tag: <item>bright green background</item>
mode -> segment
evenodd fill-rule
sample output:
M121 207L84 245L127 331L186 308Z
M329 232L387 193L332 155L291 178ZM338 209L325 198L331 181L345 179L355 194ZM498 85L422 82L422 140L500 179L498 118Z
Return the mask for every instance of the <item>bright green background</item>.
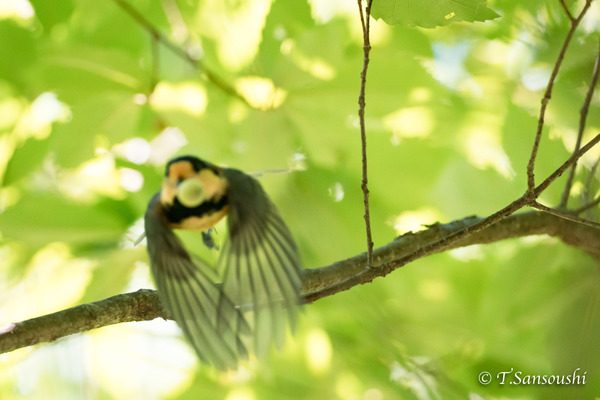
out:
M286 174L266 174L260 179L292 229L307 268L319 267L364 252L357 101L363 53L357 6L351 1L256 1L130 0L169 39L202 55L202 62L246 95L256 107L248 107L205 80L202 74L163 46L155 46L146 31L112 1L75 0L50 2L9 0L0 2L0 325L152 285L144 245L133 249L147 201L160 186L165 146L152 141L167 128L179 127L188 143L180 147L170 135L173 152L195 154L210 161L252 171L305 167ZM118 325L0 356L0 399L295 399L437 399L494 398L539 399L591 398L600 395L600 277L597 265L584 253L545 237L506 241L428 257L374 282L307 305L299 330L283 351L224 375L199 364L172 324L162 321ZM385 245L402 232L430 223L492 213L525 192L525 167L533 140L541 96L569 23L557 1L496 0L487 4L476 0L461 2L484 7L480 13L459 14L465 22L502 16L484 23L461 22L434 29L408 27L441 25L431 3L410 22L385 11L393 2L375 2L380 17L399 26L372 21L372 49L367 88L367 121L372 224L375 246ZM569 50L550 105L536 169L538 182L564 161L574 145L579 114L597 48L600 10L595 2ZM493 374L512 369L528 374L586 374L587 385L565 387L480 385L476 379L483 370ZM594 96L585 137L595 135L600 128L599 95ZM558 180L542 197L545 204L557 204L565 180ZM583 180L600 153L596 150L582 160L577 179ZM150 142L151 154L138 165L123 149L143 150ZM133 175L143 187L126 191L120 178ZM569 205L578 206L583 188L578 182ZM593 179L592 196L598 189L598 176ZM581 5L567 1L574 11Z

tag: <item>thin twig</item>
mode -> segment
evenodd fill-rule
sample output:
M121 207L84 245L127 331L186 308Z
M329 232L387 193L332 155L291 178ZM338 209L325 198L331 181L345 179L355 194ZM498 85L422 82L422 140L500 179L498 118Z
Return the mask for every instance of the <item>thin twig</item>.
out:
M150 83L149 94L153 93L159 81L160 63L159 47L158 44L159 42L152 37L151 40L151 53L152 59Z
M452 248L459 241L495 224L526 205L525 197L522 197L496 213L465 227L423 246L418 247L404 256L400 258L387 262L370 269L366 269L359 273L345 280L311 293L306 296L306 301L311 302L347 290L356 285L370 282L375 278L385 276L397 269L413 261L444 250Z
M574 17L573 17L564 0L560 0L560 3L563 8L563 9L567 15L570 21L572 22L574 21Z
M600 204L600 196L597 197L597 198L589 203L582 206L577 209L573 210L572 213L577 215L594 207Z
M558 210L548 207L537 202L535 202L530 206L541 211L543 211L558 217L571 221L590 226L595 228L600 229L600 223L598 223L581 218L571 213L565 212L561 210Z
M583 104L580 113L579 129L576 143L574 153L579 150L585 128L590 105L598 80L600 73L600 40L593 69L591 81ZM562 196L559 208L566 210L576 170L577 162L570 169L566 184Z
M591 188L595 177L596 171L600 165L600 159L599 157L592 166L588 172L584 185L584 189L582 195L582 204L585 204L573 212L578 215L585 211L588 211L587 216L588 219L592 219L591 209L596 205L600 204L600 195L595 200L591 200L592 189Z
M363 11L362 0L357 0L358 4L361 23L363 34L363 66L361 74L361 83L359 97L358 101L359 105L358 115L359 115L361 138L362 150L362 178L361 187L363 192L364 210L364 216L366 228L367 250L367 258L366 265L369 270L372 266L373 245L370 221L369 196L367 166L367 146L365 122L365 98L366 78L369 61L369 54L371 49L370 42L370 15L372 0L368 0L365 14Z
M458 242L486 229L508 217L525 206L536 204L537 197L557 178L584 154L600 141L600 133L566 161L538 186L533 191L527 190L525 194L502 209L487 217L477 221L436 240L417 248L400 258L390 261L371 269L367 269L343 281L314 292L307 296L307 301L313 301L348 289L356 285L369 282L378 277L382 277L407 264L423 257L446 250L452 247ZM586 219L585 225L590 225Z
M575 153L538 186L533 190L534 197L537 198L553 181L559 177L580 158L588 151L596 145L600 140L600 133L592 139L583 147Z
M527 182L529 191L533 191L535 187L534 169L535 161L537 154L544 124L546 109L552 94L554 83L565 56L565 54L576 29L590 6L592 0L587 0L582 10L576 19L571 19L571 27L566 37L551 74L543 97L541 101L541 106L534 143L529 161L527 167Z
M188 63L194 68L202 72L210 82L226 93L240 100L250 107L252 107L245 98L226 82L208 68L199 60L193 57L191 54L170 41L141 14L127 2L124 0L112 0L119 6L149 33L154 40L162 44L173 53Z

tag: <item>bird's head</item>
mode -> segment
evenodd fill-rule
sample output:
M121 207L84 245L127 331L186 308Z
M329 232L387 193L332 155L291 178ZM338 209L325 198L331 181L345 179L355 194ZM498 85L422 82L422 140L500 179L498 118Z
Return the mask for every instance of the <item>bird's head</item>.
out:
M186 228L185 218L189 224L195 220L197 225L199 219L208 222L205 217L211 216L210 223L216 218L215 211L224 211L224 202L228 189L228 183L221 168L192 156L180 156L169 161L165 169L165 177L162 184L160 199L162 206L168 210L167 214L171 223L178 228ZM202 223L196 228L188 227L188 228L204 230L206 224Z

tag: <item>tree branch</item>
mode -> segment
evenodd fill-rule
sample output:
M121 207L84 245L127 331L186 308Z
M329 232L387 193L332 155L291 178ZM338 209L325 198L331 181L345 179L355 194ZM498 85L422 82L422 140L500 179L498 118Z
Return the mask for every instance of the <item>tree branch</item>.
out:
M573 214L577 215L596 206L600 204L600 196L597 197L597 198L589 203L584 205L577 209L572 211L574 213Z
M592 139L583 147L576 152L547 178L539 185L532 191L536 198L556 179L562 175L567 169L577 162L578 159L582 157L585 153L595 146L600 140L600 133Z
M0 327L0 354L20 348L44 342L50 342L62 337L97 328L124 322L149 320L160 317L166 318L166 314L154 290L143 289L136 292L114 296L97 302L82 305L54 313L17 323L12 323L4 327Z
M245 98L226 82L215 73L208 68L199 60L194 57L187 51L179 47L168 39L141 14L125 0L113 0L116 4L128 14L151 35L153 40L162 44L173 53L188 63L195 69L199 70L205 74L208 80L224 92L240 100L245 104L252 107Z
M368 270L372 267L373 245L370 221L369 196L367 166L367 146L365 120L365 100L366 78L369 61L369 56L371 48L370 41L370 13L372 0L368 0L365 13L363 13L362 0L357 0L358 4L361 23L363 34L363 66L361 74L361 81L359 97L358 101L359 105L358 115L359 115L361 139L362 157L362 175L361 188L363 192L364 216L366 229L367 251L366 266Z
M0 353L5 353L21 348L45 342L51 342L59 338L97 328L125 322L149 320L168 317L161 305L156 291L145 289L120 295L96 302L82 305L51 314L12 324L0 329ZM377 276L383 276L395 269L406 264L405 260L418 257L409 257L429 244L451 236L480 223L484 219L476 217L469 217L446 224L435 224L420 232L404 234L388 244L374 251L374 267L365 271L366 253L319 268L304 270L303 302L310 303L331 294L327 289L338 286L344 282L353 282L352 286L369 282ZM508 217L477 232L435 250L436 253L447 250L478 244L487 244L506 239L537 235L546 235L560 239L565 243L585 251L600 261L600 230L542 212L527 212ZM369 270L378 272L375 276L366 274Z
M555 64L550 77L543 97L541 101L541 106L534 143L529 161L527 166L528 188L530 192L534 190L535 185L534 172L534 167L544 124L545 114L547 106L551 98L552 93L555 80L557 76L565 56L567 49L574 34L578 26L591 4L591 0L587 0L582 10L576 19L573 19L566 6L563 6L571 21L571 27L566 37Z
M377 277L384 276L397 269L411 262L429 255L440 252L453 247L457 243L498 223L527 205L536 206L536 200L547 187L596 144L600 141L600 134L575 153L538 186L533 191L527 190L525 194L502 209L484 219L478 219L445 236L421 245L400 258L386 263L378 268L366 269L353 277L317 291L308 296L307 301L313 301L349 289L353 286L371 281ZM586 220L586 225L594 225Z
M566 212L561 210L558 210L548 207L537 202L535 202L532 205L533 208L543 211L564 219L583 224L600 229L600 224L577 216L573 213Z
M567 15L569 19L571 22L572 23L574 22L574 18L571 13L566 4L564 0L560 0L560 3L563 9Z
M600 73L600 40L595 60L591 80L584 102L580 111L580 117L578 134L575 147L573 153L577 152L580 148L587 120L589 109L595 88L597 84ZM575 163L571 166L565 187L562 196L559 208L567 208L568 201L570 194L574 177L575 175L577 163Z

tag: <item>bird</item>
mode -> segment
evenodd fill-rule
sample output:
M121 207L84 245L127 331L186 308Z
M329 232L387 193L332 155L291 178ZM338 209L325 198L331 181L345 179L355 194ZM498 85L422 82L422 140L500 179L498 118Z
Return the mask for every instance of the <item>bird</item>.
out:
M144 218L146 238L151 270L162 304L179 326L201 361L222 370L234 369L251 354L262 358L274 344L278 350L283 346L288 328L292 333L296 328L299 313L302 271L298 249L290 231L275 205L255 178L237 169L220 167L189 154L171 159L165 166L165 174L161 188L150 200ZM199 231L206 246L216 248L211 233L217 223L226 217L227 234L216 265L191 254L174 232L177 230Z

